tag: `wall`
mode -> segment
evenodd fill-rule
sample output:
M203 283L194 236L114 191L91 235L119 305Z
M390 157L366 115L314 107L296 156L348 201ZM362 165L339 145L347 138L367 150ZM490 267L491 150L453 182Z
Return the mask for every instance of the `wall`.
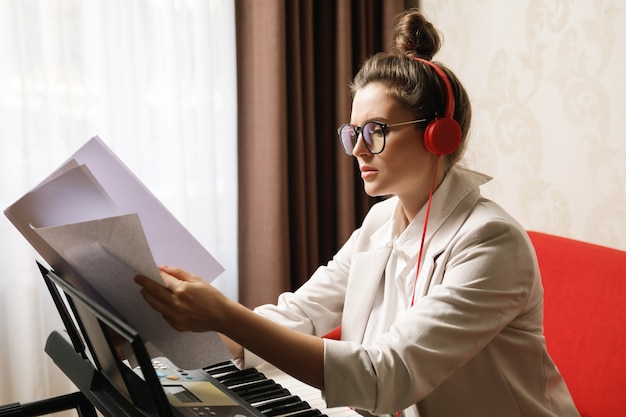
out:
M444 42L441 52L434 58L449 66L461 79L473 100L474 120L465 164L495 177L483 190L485 195L499 202L527 228L626 250L626 83L623 79L626 67L626 4L616 0L508 0L478 0L467 2L452 0L427 0L421 2L423 13L443 32Z

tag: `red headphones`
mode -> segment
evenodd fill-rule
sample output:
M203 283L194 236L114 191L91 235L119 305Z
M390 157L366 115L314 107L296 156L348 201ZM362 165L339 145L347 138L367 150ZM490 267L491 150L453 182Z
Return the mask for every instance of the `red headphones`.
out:
M426 149L430 152L436 155L447 155L453 153L460 145L462 138L462 133L459 123L454 119L455 103L454 94L452 86L448 78L442 69L430 61L416 57L414 59L422 62L433 68L445 87L446 103L445 109L443 117L437 117L428 124L424 132L424 144Z

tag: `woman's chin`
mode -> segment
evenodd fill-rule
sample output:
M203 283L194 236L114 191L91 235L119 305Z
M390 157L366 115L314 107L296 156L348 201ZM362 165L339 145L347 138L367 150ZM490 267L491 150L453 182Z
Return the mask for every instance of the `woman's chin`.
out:
M386 193L379 187L377 187L373 184L364 183L364 190L367 195L371 197L380 197L388 195L390 193Z

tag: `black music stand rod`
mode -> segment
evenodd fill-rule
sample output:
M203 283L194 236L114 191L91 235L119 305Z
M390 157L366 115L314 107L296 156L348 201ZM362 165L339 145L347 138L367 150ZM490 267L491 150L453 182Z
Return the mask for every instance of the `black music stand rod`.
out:
M37 401L26 403L12 403L0 406L0 416L5 417L32 417L45 415L72 409L76 409L80 417L97 417L96 410L80 391L73 393Z

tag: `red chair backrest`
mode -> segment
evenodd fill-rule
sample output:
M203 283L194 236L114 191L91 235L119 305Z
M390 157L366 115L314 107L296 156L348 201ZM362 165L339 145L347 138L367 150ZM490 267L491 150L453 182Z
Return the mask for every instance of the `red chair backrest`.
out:
M626 417L626 252L557 236L531 231L529 235L536 250L544 288L544 327L548 351L564 378L582 417Z

